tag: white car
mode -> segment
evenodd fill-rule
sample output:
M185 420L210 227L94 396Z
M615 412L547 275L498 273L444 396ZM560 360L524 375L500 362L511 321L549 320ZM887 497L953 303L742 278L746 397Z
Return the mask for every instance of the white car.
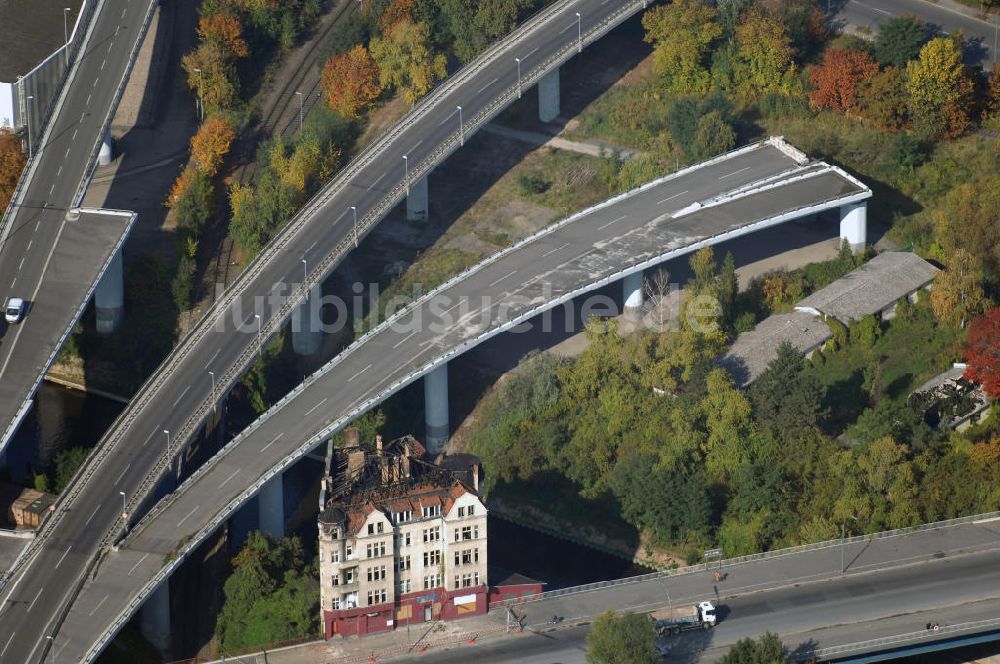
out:
M13 297L8 299L5 309L5 318L8 323L15 324L20 322L24 316L25 306L24 299Z

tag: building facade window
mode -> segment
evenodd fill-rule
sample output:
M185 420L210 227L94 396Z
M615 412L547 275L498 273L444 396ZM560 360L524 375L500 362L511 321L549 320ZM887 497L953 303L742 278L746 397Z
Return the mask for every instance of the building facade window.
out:
M385 556L385 542L379 542L375 543L370 543L366 545L367 558Z
M368 590L368 606L387 602L387 593L385 589Z
M422 506L422 518L429 518L436 517L441 515L441 505L432 505L428 506Z
M411 558L410 554L405 556L401 556L397 562L397 568L401 571L407 571L411 569Z
M439 565L441 562L441 550L434 550L432 551L425 551L423 554L423 563L425 567L436 565Z
M427 528L423 530L423 541L428 542L439 541L441 537L440 536L440 527L433 527L431 528Z
M386 569L384 564L379 566L367 567L367 580L370 582L385 579L386 577Z
M441 580L441 576L438 574L431 574L433 575L423 576L423 586L425 590L436 588L440 585Z
M331 610L339 610L341 607L341 601L339 597L334 597L331 601Z
M478 548L473 549L468 549L454 552L454 563L456 566L461 565L465 565L477 563L479 562Z

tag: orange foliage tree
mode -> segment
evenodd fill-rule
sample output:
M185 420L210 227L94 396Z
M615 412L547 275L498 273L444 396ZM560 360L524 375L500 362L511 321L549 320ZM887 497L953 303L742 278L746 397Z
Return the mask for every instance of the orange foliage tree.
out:
M389 34L398 23L404 20L413 20L413 12L414 4L413 0L394 0L386 9L378 21L378 27L380 34L384 36Z
M849 113L858 110L859 105L858 94L859 84L879 73L879 67L866 52L846 49L832 48L825 51L822 63L810 69L810 81L817 88L809 93L810 102L817 108L827 108L842 112Z
M191 139L191 162L196 168L210 177L215 175L222 163L223 159L228 152L235 135L235 130L233 126L225 117L214 115L209 117L203 122L198 131Z
M26 159L21 147L20 142L12 131L6 128L0 128L0 217L9 204L21 173L26 163Z
M199 20L198 34L203 41L217 43L236 57L240 58L249 56L249 48L247 42L242 36L243 27L239 19L233 14L224 11L208 16L204 16Z
M334 54L328 59L323 68L321 85L325 96L330 106L348 118L355 118L361 110L369 108L382 91L379 79L379 68L364 46L356 45L343 55Z
M967 370L963 377L981 384L986 394L995 399L1000 398L1000 308L995 307L984 315L974 320L970 326L967 342Z

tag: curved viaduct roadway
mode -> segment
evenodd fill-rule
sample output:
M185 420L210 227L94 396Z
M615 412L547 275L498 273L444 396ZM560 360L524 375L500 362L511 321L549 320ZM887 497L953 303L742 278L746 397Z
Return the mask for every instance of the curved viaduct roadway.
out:
M90 660L187 553L267 481L350 420L440 364L480 342L570 298L667 259L774 224L869 198L871 191L836 168L803 160L780 139L750 146L654 182L562 221L477 265L406 308L349 347L259 419L150 512L114 552L106 553L76 599L56 636L60 658ZM117 486L101 485L102 501L117 504Z
M420 178L460 146L463 138L493 118L529 86L645 6L641 0L560 0L540 11L517 30L450 77L354 159L297 214L179 344L123 411L64 493L55 510L5 578L0 619L0 662L36 662L49 650L49 639L72 594L96 560L96 554L121 533L121 491L129 498L128 514L139 511L172 460L211 412L214 398L225 394L255 357L259 342L280 330L312 285L320 282L374 224L405 196L408 183ZM117 26L83 57L81 63L96 63L99 71L131 61L131 55L116 51L109 40L126 28ZM32 186L61 177L73 186L85 187L86 173L42 173L41 163L29 177ZM104 11L138 13L139 6L128 0L104 0ZM300 282L304 259L308 268L306 285L285 287ZM172 431L169 450L164 451L164 429ZM84 161L88 151L65 155ZM352 205L357 210L358 224L353 223Z

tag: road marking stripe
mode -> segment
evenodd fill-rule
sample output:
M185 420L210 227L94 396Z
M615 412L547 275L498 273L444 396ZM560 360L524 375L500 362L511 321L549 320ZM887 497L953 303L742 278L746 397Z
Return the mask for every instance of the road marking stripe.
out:
M614 224L627 218L627 214L617 218L598 227L598 230L602 230Z
M440 122L438 126L442 126L450 121L452 117L456 115L458 111L456 110L452 111L445 119Z
M411 154L417 147L423 143L423 139L421 139L410 148L411 149L404 154L408 155Z
M123 10L121 14L121 18L124 18L127 10L127 5Z
M385 177L387 173L384 173L376 179L368 188L367 190L370 191Z
M95 78L92 85L92 88L96 88L96 86L99 80L99 78Z
M220 484L218 488L220 489L223 487L231 480L240 472L239 468L238 470L234 471L229 477Z
M882 14L889 16L893 16L895 15L890 12L874 7L869 7L873 10Z
M523 56L521 57L522 61L526 59L536 52L538 51L538 47L535 47L528 52Z
M747 170L749 170L749 166L743 168L728 174L719 177L719 180L727 178L734 175L738 174Z
M542 254L541 257L546 257L563 249L571 245L567 242L554 249L549 250Z
M150 554L147 553L143 555L129 571L128 576L131 576L132 574L137 568Z
M34 231L35 229L36 233L40 226L41 220L36 221L36 225Z
M283 432L278 434L275 438L261 449L262 453L264 451L280 439L284 434Z
M110 43L109 44L108 51L106 52L110 53L112 49L113 45L113 41Z
M157 425L156 429L153 430L145 440L142 445L143 447L147 444L149 443L149 442L155 434L159 431L160 425Z
M96 612L107 599L108 599L109 595L105 595L99 603L93 608L89 614L89 616L93 616Z
M57 177L60 175L63 167L64 166L60 165L57 171Z
M22 257L19 264L18 270L19 272L22 268L25 260L25 256L22 256Z
M105 58L102 62L100 69L103 71L104 68L106 64L106 60Z
M210 359L206 365L206 367L207 367L211 366L213 362L220 353L221 351L221 346L213 355Z
M393 349L397 348L400 346L416 334L416 331L413 331L405 337L394 345L393 344Z
M27 608L27 612L31 611L35 603L39 598L44 588L45 587L41 588L40 588L38 592Z
M490 81L477 90L477 94L482 93L483 91L494 83L497 82L498 78L495 78Z
M359 371L357 372L349 378L347 382L351 382L356 378L362 374L369 369L372 365L370 362L369 364Z
M661 200L657 202L657 206L685 194L689 192L686 190Z
M67 148L64 155L64 158L68 158L70 152L70 148Z
M66 557L72 548L72 545L70 545L55 565L53 569L58 569L58 568Z
M180 522L178 522L177 526L178 528L191 516L198 510L200 506L196 506L183 518L182 518Z
M113 486L117 486L123 476L129 469L131 464L129 463L117 477L115 481Z
M305 417L309 416L316 410L324 404L328 399L328 397L326 397L312 407L310 410L305 413Z
M76 129L74 129L74 131L72 135L71 140L75 140L77 136L78 130Z
M85 103L86 106L89 106L91 100L92 94L92 92L90 95L89 93Z
M54 182L50 187L49 194L51 195L53 193L54 187Z
M188 385L173 403L173 407L176 407L179 402L186 394L189 390L191 386L189 385Z
M85 523L85 526L89 524L91 520L92 520L99 510L101 506L101 504L99 504Z
M33 243L33 239L31 239L28 244L26 248L26 252L29 251Z
M5 653L11 642L14 637L14 635L12 632L11 636L6 643L4 647L0 652L0 656L1 656Z
M316 241L315 241L306 249L305 253L307 254L311 252L314 247L318 244L318 240Z
M515 274L518 270L514 270L509 273L495 280L489 284L490 287L494 286L500 282Z

